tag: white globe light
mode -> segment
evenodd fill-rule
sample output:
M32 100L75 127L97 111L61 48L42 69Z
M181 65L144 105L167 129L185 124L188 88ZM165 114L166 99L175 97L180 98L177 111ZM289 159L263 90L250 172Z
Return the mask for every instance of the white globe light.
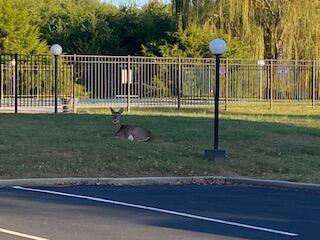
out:
M258 60L257 62L258 66L262 67L265 66L265 61L263 60Z
M11 64L13 67L16 66L16 60L14 58L11 62Z
M209 48L211 52L215 55L221 55L225 52L227 45L226 47L226 42L222 39L219 38L212 40L209 45Z
M50 51L51 54L57 56L57 55L61 55L63 50L62 51L62 47L58 44L55 44L51 46Z

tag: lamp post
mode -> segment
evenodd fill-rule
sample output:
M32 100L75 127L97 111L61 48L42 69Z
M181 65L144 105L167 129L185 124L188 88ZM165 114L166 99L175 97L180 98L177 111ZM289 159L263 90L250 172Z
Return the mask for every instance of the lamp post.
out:
M53 44L50 49L50 53L54 56L54 84L55 88L54 88L55 106L55 115L58 111L58 100L57 96L58 92L58 56L62 54L62 47L58 44Z
M220 80L220 59L221 55L225 52L226 48L226 42L223 40L218 38L213 40L212 40L209 45L210 50L215 56L216 71L215 72L216 82L215 87L216 85L214 104L215 111L214 112L214 140L213 145L214 149L205 150L205 158L209 160L224 160L225 158L225 150L218 149L219 142L219 102Z
M265 61L263 60L259 60L258 59L257 64L259 67L259 97L261 101L262 99L262 89L263 73L263 68L265 65Z

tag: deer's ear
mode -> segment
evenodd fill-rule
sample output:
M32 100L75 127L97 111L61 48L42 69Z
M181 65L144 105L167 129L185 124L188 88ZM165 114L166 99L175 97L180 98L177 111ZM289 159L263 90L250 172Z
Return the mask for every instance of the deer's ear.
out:
M112 115L114 112L114 111L112 107L110 107L110 108Z
M120 114L122 114L124 110L122 107L119 111Z

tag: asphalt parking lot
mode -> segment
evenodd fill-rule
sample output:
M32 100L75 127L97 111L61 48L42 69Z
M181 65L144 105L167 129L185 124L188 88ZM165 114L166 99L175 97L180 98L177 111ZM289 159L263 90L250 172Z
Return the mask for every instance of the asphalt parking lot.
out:
M160 186L88 186L62 187L26 187L4 188L0 189L0 240L18 239L53 240L100 240L110 239L114 240L175 239L179 240L198 239L249 239L254 240L287 239L320 239L320 192L287 190L241 186L189 185L164 185Z

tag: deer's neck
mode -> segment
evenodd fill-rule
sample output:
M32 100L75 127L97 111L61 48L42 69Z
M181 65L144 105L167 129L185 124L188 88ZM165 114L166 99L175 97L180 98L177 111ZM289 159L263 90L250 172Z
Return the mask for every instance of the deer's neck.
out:
M114 134L118 133L122 126L122 124L120 123L114 123L112 127L113 133Z

